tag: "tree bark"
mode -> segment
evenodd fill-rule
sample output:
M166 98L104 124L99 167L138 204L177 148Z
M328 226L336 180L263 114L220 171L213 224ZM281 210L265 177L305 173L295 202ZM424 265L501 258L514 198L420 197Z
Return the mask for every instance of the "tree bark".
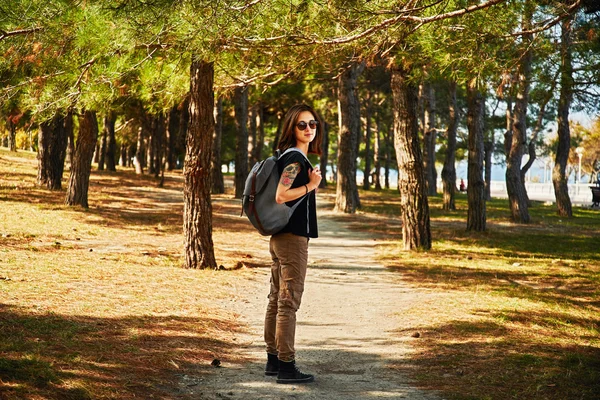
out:
M357 81L365 66L363 62L348 68L338 79L338 118L339 122L338 145L338 160L336 194L334 211L346 213L355 213L360 206L360 202L356 180L357 168L356 164L358 143L360 132L360 107L357 90Z
M74 157L69 180L65 204L72 206L79 205L88 209L88 194L91 166L98 135L98 124L96 112L85 110L79 118L79 132L76 144Z
M180 112L177 105L173 105L169 111L166 124L166 152L165 156L166 160L166 169L170 171L176 168L176 160L178 153L176 148L178 139L179 129L180 116Z
M152 138L153 168L154 174L156 178L160 177L164 167L164 147L166 135L166 121L163 113L158 113L152 117Z
M190 71L190 79L189 122L186 140L186 152L184 164L184 234L185 268L217 269L212 236L211 172L211 163L214 126L214 100L213 96L214 68L213 63L195 59L191 64Z
M236 136L235 172L235 198L241 198L243 194L245 183L248 173L248 130L247 126L248 120L248 87L237 87L234 91L234 108L235 114Z
M111 111L105 116L104 121L104 128L106 131L106 150L105 159L106 169L109 171L116 172L116 165L117 145L115 135L115 126L117 115Z
M381 183L380 175L381 167L381 156L380 152L381 144L380 142L381 138L380 130L381 132L381 119L379 110L377 110L375 114L375 126L374 143L373 152L374 166L373 183L376 190L382 190Z
M468 111L467 116L468 138L468 184L467 191L468 203L467 226L467 231L486 231L486 208L485 185L483 174L484 145L483 141L484 127L484 114L485 100L483 94L477 88L477 80L474 78L467 83L467 95Z
M100 134L100 142L97 148L97 170L102 172L105 168L105 163L107 147L107 141L108 131L106 125L106 117L104 117L104 125L102 130Z
M221 152L223 120L223 100L222 96L219 96L214 107L215 128L213 138L213 148L211 164L212 174L212 194L220 194L225 193L224 180L221 168L222 163L221 158Z
M570 148L570 141L569 112L573 94L573 75L572 56L570 48L571 44L572 18L568 17L561 22L561 42L560 46L561 58L560 95L559 99L557 124L558 144L556 153L555 164L552 176L558 214L563 217L572 217L572 206L568 191L567 177L566 170Z
M367 92L365 111L366 124L365 125L365 165L363 185L363 190L369 190L371 183L371 157L372 159L371 150L371 133L372 129L371 127L372 105L372 95L370 91Z
M492 162L494 143L493 136L491 140L484 140L484 170L485 192L485 197L486 201L491 200L491 180L492 166Z
M256 142L253 148L252 157L253 162L251 165L263 159L262 154L264 143L265 132L264 127L264 115L263 104L260 100L254 107L254 114L252 118L253 119L256 132Z
M9 115L7 126L8 125L9 130L8 141L8 147L11 152L15 152L17 151L16 140L16 125L11 119Z
M533 55L530 45L533 39L532 34L523 34L524 53L520 58L518 74L518 89L515 103L512 127L512 139L510 145L510 149L506 159L507 164L506 169L506 183L509 202L513 221L520 223L530 223L530 218L528 208L528 203L523 180L521 178L521 167L524 151L527 141L527 108L529 100L529 90L531 78L531 67ZM523 17L522 27L525 31L529 29L531 25L532 11L531 7L526 7Z
M65 116L57 113L53 118L40 124L40 128L38 138L38 185L45 186L51 190L60 190L62 187L62 179L64 168L68 138L68 128L72 129L72 113Z
M398 166L398 187L400 194L401 203L403 242L405 250L420 249L431 249L431 242L430 216L424 176L422 156L419 143L418 126L418 115L417 111L418 95L417 89L409 80L409 68L402 66L398 66L392 69L391 80L391 85L394 107L394 125L395 147Z
M454 80L449 83L449 103L448 105L449 119L447 131L447 145L442 173L443 193L443 210L455 210L456 178L455 160L456 152L456 140L458 125L457 89L457 85Z
M425 83L423 90L424 122L423 139L423 154L425 181L427 186L427 191L428 195L433 196L437 195L437 190L436 186L437 182L437 172L435 166L435 147L436 139L435 116L436 111L435 94L431 83Z
M385 188L390 190L390 182L389 178L391 165L391 161L392 157L391 150L394 146L394 125L393 123L389 125L387 132L385 136L385 145L386 143L385 152L384 175L384 180Z

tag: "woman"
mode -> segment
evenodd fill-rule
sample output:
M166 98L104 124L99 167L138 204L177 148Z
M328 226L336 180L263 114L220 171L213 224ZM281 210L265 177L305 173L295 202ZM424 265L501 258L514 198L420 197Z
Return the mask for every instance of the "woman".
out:
M278 168L281 176L276 194L276 201L291 206L298 202L302 202L295 210L287 226L270 238L270 251L273 262L271 269L271 286L265 321L265 329L264 333L268 359L265 370L265 375L277 375L277 383L302 383L314 381L313 375L303 373L295 366L295 341L296 313L300 305L307 268L309 238L317 238L316 197L315 192L321 181L321 173L318 166L314 169L306 157L308 153L321 154L322 124L319 117L311 107L302 104L291 107L284 118L282 134L277 147L283 154L278 161ZM283 153L290 148L300 150Z

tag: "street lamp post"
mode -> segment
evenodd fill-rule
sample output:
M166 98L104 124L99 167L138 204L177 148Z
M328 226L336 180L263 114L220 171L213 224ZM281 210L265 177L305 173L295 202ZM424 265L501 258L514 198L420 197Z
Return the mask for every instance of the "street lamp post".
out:
M576 190L577 188L577 193L578 195L580 191L581 171L582 155L584 151L584 148L580 146L575 149L575 151L578 156L579 161L578 172L578 176Z

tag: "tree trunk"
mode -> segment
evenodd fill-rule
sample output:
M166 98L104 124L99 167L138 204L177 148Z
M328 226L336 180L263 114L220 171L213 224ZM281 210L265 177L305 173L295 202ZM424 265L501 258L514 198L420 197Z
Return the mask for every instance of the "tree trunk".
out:
M360 107L357 90L357 79L364 69L365 63L354 64L341 75L338 80L338 118L339 122L338 145L338 160L336 194L334 211L346 213L355 213L360 206L356 177L357 168L356 164L358 139L360 134Z
M11 152L15 152L17 151L16 140L16 124L12 122L10 117L9 116L8 126L9 130L8 141L8 147Z
M262 155L264 146L265 133L264 118L264 109L263 102L259 101L256 108L256 120L257 140L253 156L256 161L260 161L263 157Z
M242 198L246 178L248 174L248 130L247 126L248 118L248 87L237 87L234 91L234 108L235 114L236 136L235 172L235 198Z
M257 104L254 104L250 109L249 123L250 127L249 132L248 151L249 167L252 167L259 159L256 153L260 152L258 147L257 114Z
M435 116L436 110L435 93L431 84L427 82L424 86L424 94L423 98L424 102L424 120L423 155L425 180L427 187L427 191L428 195L433 196L437 195L437 190L436 186L437 182L437 172L435 166L435 147L436 139Z
M483 141L484 127L484 114L485 100L483 95L477 88L477 82L475 77L467 83L467 95L468 111L467 116L468 138L468 185L467 189L468 203L467 226L467 231L486 231L486 208L485 185L483 174L484 145Z
M176 168L176 158L178 153L176 149L179 130L180 113L177 105L174 105L169 111L166 124L166 152L165 156L166 160L166 169L170 171Z
M443 210L455 210L456 178L455 160L456 152L456 139L458 126L457 85L455 81L449 82L449 103L448 105L449 119L447 131L447 145L444 163L442 171L443 195Z
M572 217L572 206L568 191L566 169L570 148L570 139L569 112L573 94L573 75L572 56L570 48L571 44L572 18L568 17L561 22L561 74L560 79L561 87L557 115L558 113L557 124L558 144L556 153L555 164L552 176L558 214L563 217Z
M135 154L133 161L135 169L136 174L140 175L144 173L144 165L145 165L144 161L145 153L144 148L145 150L144 143L144 130L141 126L138 128L137 139L137 144Z
M272 147L272 151L273 153L276 151L279 141L281 134L283 119L283 115L281 111L277 111L277 116L278 122L276 131L275 136Z
M329 124L326 122L324 122L323 131L323 135L321 145L322 145L321 150L322 152L320 160L320 168L322 172L322 179L319 187L324 189L327 185L327 172L326 174L328 162L329 144Z
M217 269L212 236L211 172L211 163L214 126L214 100L213 95L214 66L212 62L198 61L192 61L190 69L190 79L189 122L186 140L186 152L184 166L184 204L185 268Z
M214 107L215 128L213 138L213 147L211 167L212 171L212 193L217 194L225 193L224 180L221 168L222 163L221 158L222 131L223 125L223 100L222 96L219 96Z
M485 192L485 197L486 201L491 200L491 184L492 162L494 143L492 136L492 140L484 140L484 170Z
M380 113L377 109L375 116L375 126L374 143L373 152L374 166L373 183L376 190L382 190L381 183L380 175L381 167L381 158L380 151L381 145L380 143L381 137L380 133L381 129L381 122Z
M409 70L403 67L396 67L392 70L391 79L391 85L394 107L394 124L395 146L398 168L398 187L400 194L401 203L403 242L405 250L418 249L431 249L431 241L430 217L424 177L422 156L419 143L417 106L418 100L417 88L409 80Z
M88 194L91 166L98 135L98 123L95 111L85 110L79 118L79 132L74 155L73 163L69 180L65 204L72 206L78 205L88 209Z
M115 113L111 111L105 116L104 121L104 128L106 131L106 150L105 159L106 169L109 171L116 172L116 163L117 145L115 135L115 125L117 117Z
M43 122L40 126L38 141L38 185L42 185L51 190L60 190L62 187L62 179L64 168L68 138L68 128L72 129L72 122L69 122L73 115L69 113L65 116L57 114L50 120Z
M391 150L394 146L393 140L394 127L394 123L390 124L387 132L385 136L385 141L386 145L385 149L384 180L386 189L390 189L390 182L389 178L391 165Z
M363 185L363 190L369 190L371 182L371 157L372 159L371 150L371 126L372 104L372 95L370 91L367 92L365 111L366 124L365 125L365 165Z
M68 142L67 147L66 161L70 169L72 168L75 150L74 128L73 127L73 115L72 111L68 111L67 116L68 125L67 126L67 138Z
M152 142L153 162L154 166L153 169L155 177L158 178L161 174L163 170L164 166L163 158L164 158L164 146L166 134L166 124L165 118L163 113L158 113L152 117L152 135L153 139Z
M106 124L106 115L103 120L104 120L104 125L102 131L100 135L100 142L97 148L98 153L97 154L97 170L102 172L105 168L106 151L107 151L108 130Z
M38 147L37 158L38 162L37 181L37 185L42 186L47 186L48 182L49 156L49 148L53 130L54 121L56 117L42 122L39 124L38 137Z
M531 34L523 34L524 54L520 57L518 76L518 86L517 97L515 103L512 128L512 139L510 145L510 149L506 159L506 184L510 207L513 221L521 223L530 223L530 218L528 208L528 203L523 180L521 178L521 167L524 150L527 142L527 108L529 100L529 90L531 78L531 66L533 58L533 54L530 46L533 38ZM528 30L531 26L532 11L531 7L527 7L523 16L522 26L523 30Z

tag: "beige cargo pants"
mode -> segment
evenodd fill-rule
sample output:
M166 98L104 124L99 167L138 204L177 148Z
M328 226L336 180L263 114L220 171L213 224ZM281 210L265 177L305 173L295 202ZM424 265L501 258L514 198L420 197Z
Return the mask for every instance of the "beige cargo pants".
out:
M308 257L308 238L288 233L283 233L270 237L270 251L272 259L270 292L265 321L264 336L268 353L277 355L280 360L288 362L295 359L295 347L296 313L300 306L306 274Z

